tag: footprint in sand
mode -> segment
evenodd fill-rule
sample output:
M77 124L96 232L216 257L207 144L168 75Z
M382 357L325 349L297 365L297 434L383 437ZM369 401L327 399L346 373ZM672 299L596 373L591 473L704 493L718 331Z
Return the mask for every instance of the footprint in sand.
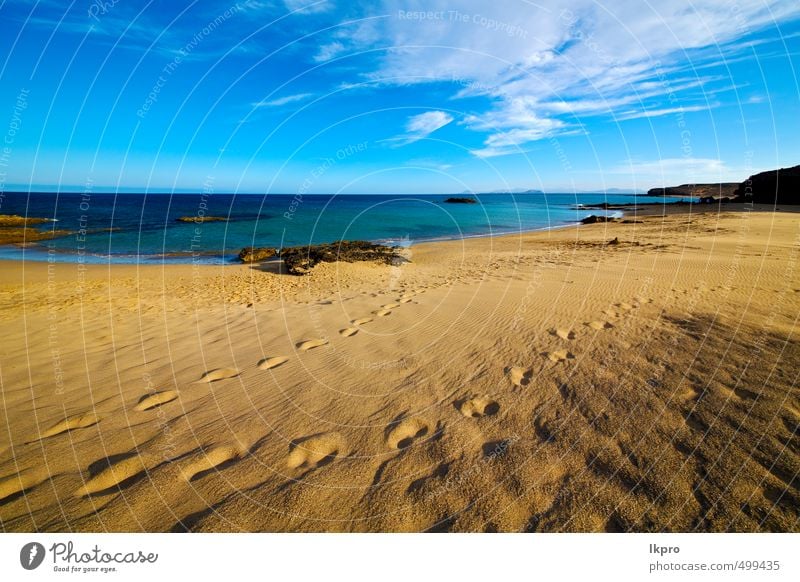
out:
M412 298L410 297L402 297L397 301L402 304L408 303L412 301Z
M500 406L497 402L487 397L479 397L462 401L457 407L464 416L470 418L478 418L486 416L492 416L499 412Z
M147 411L177 399L179 395L177 391L169 390L158 392L142 397L134 408L137 411Z
M618 317L618 313L610 309L603 310L603 314L607 316L608 317L614 318Z
M212 472L217 472L222 470L241 458L245 451L244 447L240 445L222 445L203 452L195 456L181 471L181 478L188 482L195 481Z
M292 469L299 468L311 469L323 466L346 454L346 442L342 434L331 432L300 439L293 442L291 446L291 451L287 459L287 466Z
M322 338L318 339L315 339L303 341L296 344L297 349L301 351L307 351L327 344L329 340Z
M382 306L383 309L390 310L398 307L401 305L398 303L389 303Z
M566 350L557 350L559 351L548 352L544 352L542 355L546 357L551 361L556 362L560 362L571 359L574 359L575 357L572 353Z
M347 327L349 328L340 329L339 334L344 337L350 337L358 333L358 329L354 327Z
M708 433L709 427L694 414L688 413L684 416L684 420L687 427L697 432L704 434Z
M381 310L380 310L373 312L376 316L380 317L384 317L389 315L391 314L391 310L385 309Z
M512 367L508 369L508 375L513 384L520 387L528 385L530 383L533 372L531 369L527 369L519 367Z
M287 362L290 358L283 356L275 356L273 357L265 358L261 360L258 364L258 368L261 370L267 370L275 368Z
M628 303L622 302L623 303L618 303L614 306L625 311L628 311L633 309L634 307Z
M370 317L363 317L365 318L361 318L353 320L350 322L354 325L362 325L370 322L374 319Z
M592 321L590 322L586 322L585 325L595 330L603 330L610 329L614 327L611 323L603 321Z
M38 468L29 469L0 480L0 501L29 490L42 483L49 478L48 474L43 470Z
M205 372L198 381L194 382L196 384L216 382L220 380L232 378L238 376L240 373L236 368L220 368Z
M75 415L59 422L40 434L39 439L35 439L30 442L55 436L72 430L90 427L98 423L100 419L97 415L91 414L86 414L82 415Z
M560 328L550 329L550 334L556 336L564 340L573 340L576 338L576 334L572 331L567 329Z
M387 437L386 442L389 448L398 450L407 448L413 444L415 440L419 439L427 435L430 430L430 426L426 421L416 418L409 418L402 421L391 429Z
M122 460L112 463L110 459L102 459L94 464L105 467L75 492L75 496L80 497L118 489L126 486L144 474L148 470L145 461L141 456L135 454L125 455Z
M675 393L675 398L684 403L695 403L701 399L705 394L705 390L696 386L684 386L682 389ZM648 381L648 386L655 388L661 388L661 383L654 379Z

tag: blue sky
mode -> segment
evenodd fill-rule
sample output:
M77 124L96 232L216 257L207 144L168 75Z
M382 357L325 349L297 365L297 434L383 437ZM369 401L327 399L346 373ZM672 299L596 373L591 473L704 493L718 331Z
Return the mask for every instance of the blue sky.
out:
M606 1L411 1L257 0L236 2L30 1L5 0L0 6L2 60L0 66L0 133L4 133L0 178L2 189L197 190L297 193L410 193L540 189L562 191L650 187L690 182L738 181L757 171L800 163L800 7L793 1Z

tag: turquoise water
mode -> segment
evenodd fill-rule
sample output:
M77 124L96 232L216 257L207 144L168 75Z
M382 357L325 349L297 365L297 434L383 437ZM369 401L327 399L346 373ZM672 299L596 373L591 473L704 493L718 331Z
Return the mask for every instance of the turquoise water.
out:
M0 213L50 218L58 221L38 227L64 229L77 233L26 247L10 246L0 247L0 258L9 259L131 263L184 262L222 263L232 261L241 248L247 246L294 246L315 243L360 239L389 244L409 245L424 241L495 235L559 227L574 223L591 214L614 214L600 210L581 209L577 206L606 202L614 204L635 202L672 203L677 200L625 195L548 193L544 194L494 194L474 195L479 204L445 204L446 195L290 195L173 194L98 194L6 193L2 199ZM226 216L227 222L182 223L175 221L179 216Z

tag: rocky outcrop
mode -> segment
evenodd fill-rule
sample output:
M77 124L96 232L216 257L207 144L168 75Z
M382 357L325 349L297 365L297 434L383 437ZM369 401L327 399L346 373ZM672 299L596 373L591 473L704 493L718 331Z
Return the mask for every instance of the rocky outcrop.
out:
M581 220L581 224L590 224L610 222L617 222L618 220L617 218L608 216L603 216L591 215Z
M295 275L305 275L321 262L338 262L375 261L387 264L398 264L404 260L397 251L397 247L389 247L372 243L367 241L342 241L334 243L297 247L286 248L281 250L280 255L288 273Z
M732 197L739 183L729 183L684 184L679 186L655 188L648 190L647 196L686 197L711 197L715 198L724 197Z
M53 219L32 217L27 217L16 215L0 215L0 245L32 243L45 240L49 240L70 235L73 232L63 229L53 229L39 230L30 226L53 222Z
M450 197L445 200L444 203L463 204L476 204L477 202L476 198L465 197Z
M24 244L64 237L74 233L71 231L62 229L54 230L42 230L26 227L2 227L0 230L0 245L13 244Z
M268 247L245 247L238 253L238 258L241 262L248 263L259 262L274 257L278 254L278 250L276 248Z
M763 204L782 204L795 205L800 204L800 166L777 169L753 175L739 185L735 193L737 197L736 201L745 202L751 202Z
M48 222L52 222L52 219L31 217L25 217L17 215L0 215L0 227L21 227L46 223Z

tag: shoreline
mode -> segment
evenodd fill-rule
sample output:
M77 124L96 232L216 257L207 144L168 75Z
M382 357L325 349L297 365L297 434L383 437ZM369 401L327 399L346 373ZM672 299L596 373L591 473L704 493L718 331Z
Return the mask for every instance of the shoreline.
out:
M37 250L37 256L24 259L0 257L0 263L56 263L89 266L106 266L113 265L141 267L145 268L170 266L213 267L232 267L249 265L235 260L238 251L225 254L215 251L205 251L196 254L175 252L171 256L145 255L143 259L138 255L115 255L115 260L109 261L107 257L83 254L59 250L52 250L56 256L82 257L91 257L91 260L51 260L47 249L35 242L28 244L25 248ZM599 212L605 212L604 216L612 216L618 219L634 219L638 217L663 217L684 214L700 215L751 212L777 212L800 213L800 206L782 205L776 209L772 205L758 204L728 203L724 205L706 204L678 204L645 203L629 208L596 209ZM532 234L558 231L576 227L587 226L578 221L553 226L507 232L467 235L456 237L421 239L408 245L395 245L402 249L415 248L425 245L482 239L498 239L506 237L518 237ZM211 262L200 260L192 260L197 257L213 257L221 260ZM0 250L12 248L19 249L18 245L1 245ZM384 241L379 240L370 242L387 246L392 246ZM279 263L278 259L264 262L266 264ZM117 260L124 257L131 260Z
M53 254L58 257L73 257L69 260L51 260L49 250L37 242L25 244L25 248L33 250L35 255L26 259L3 257L0 261L29 262L105 265L111 264L148 266L183 265L225 266L241 264L235 260L237 251L226 254L221 251L204 251L198 254L174 252L167 255L114 255L113 261L107 256L90 255L57 249L53 249ZM596 210L604 216L617 216L623 218L634 218L638 216L651 216L698 212L719 212L743 210L734 207L743 205L728 204L724 206L689 204L680 204L642 203L633 208L594 209L590 207L587 211ZM536 232L545 232L583 225L578 221L557 225L493 233L474 234L454 237L435 237L406 245L393 245L402 248L411 248L419 245L482 238L495 238L507 236L521 236ZM19 250L22 245L8 244L0 246L0 253L5 250ZM756 205L749 210L771 212L772 208L766 205ZM384 238L369 242L391 246ZM215 258L219 260L194 260L199 257ZM82 256L84 260L77 259Z

